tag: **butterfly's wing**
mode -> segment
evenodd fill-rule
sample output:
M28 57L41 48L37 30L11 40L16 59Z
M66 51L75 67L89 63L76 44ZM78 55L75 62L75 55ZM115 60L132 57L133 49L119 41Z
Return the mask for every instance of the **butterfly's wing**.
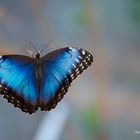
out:
M88 52L82 49L76 48L66 47L68 48L64 48L57 50L56 50L48 54L42 58L42 80L41 85L40 100L40 104L41 110L50 110L55 107L60 100L61 100L68 90L69 86L70 86L72 81L79 75L89 66L90 66L93 60L93 59L92 55Z
M14 104L15 107L19 107L22 111L26 112L31 113L35 112L37 110L37 106L36 106L38 98L38 94L37 85L35 77L35 64L32 58L26 56L20 55L6 55L0 57L0 94L2 94L4 98L6 98L10 103Z

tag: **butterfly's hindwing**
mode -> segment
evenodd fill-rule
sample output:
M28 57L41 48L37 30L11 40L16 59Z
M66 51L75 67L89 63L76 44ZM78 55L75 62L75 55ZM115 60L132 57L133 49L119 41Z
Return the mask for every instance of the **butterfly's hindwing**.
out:
M63 48L50 53L43 58L42 61L42 65L43 65L42 69L47 69L48 72L45 75L43 70L43 72L42 72L44 77L43 79L41 91L40 96L40 104L41 110L50 110L56 106L59 101L63 98L71 84L74 79L79 75L89 66L90 66L93 60L93 59L92 55L88 52L78 48ZM47 86L45 89L45 85L47 85L47 83L51 83L53 86ZM52 79L47 79L51 74ZM50 91L52 90L52 94L49 93L49 89ZM47 95L50 95L48 99L47 96ZM51 88L53 87L53 91ZM54 85L52 84L55 83Z

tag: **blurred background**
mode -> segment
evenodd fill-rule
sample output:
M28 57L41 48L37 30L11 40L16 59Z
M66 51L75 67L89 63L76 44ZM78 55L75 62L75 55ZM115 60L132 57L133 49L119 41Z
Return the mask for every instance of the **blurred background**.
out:
M86 70L82 75L75 80L64 99L53 111L45 112L37 111L35 114L31 115L26 114L15 108L1 97L0 100L0 140L83 140L140 140L140 62L140 0L58 0L0 0L0 54L24 54L29 55L26 50L26 46L31 47L28 42L31 41L37 48L43 48L49 41L54 40L48 49L52 50L70 45L71 46L79 46L87 50L94 55L94 60L93 65ZM46 54L47 50L42 53Z

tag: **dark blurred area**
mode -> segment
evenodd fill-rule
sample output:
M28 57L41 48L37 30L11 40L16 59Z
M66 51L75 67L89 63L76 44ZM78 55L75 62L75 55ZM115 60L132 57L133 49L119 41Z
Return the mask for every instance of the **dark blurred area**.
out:
M29 55L26 49L27 45L30 49L31 47L29 43L30 40L34 45L40 49L44 47L49 41L54 40L51 44L48 49L51 50L67 46L68 45L75 46L79 46L89 51L94 57L93 65L76 80L63 100L53 111L47 112L38 111L32 115L25 114L6 101L1 96L0 103L0 140L140 140L140 113L139 109L140 105L140 0L58 0L5 0L0 0L0 54L24 54ZM42 53L47 54L47 51Z

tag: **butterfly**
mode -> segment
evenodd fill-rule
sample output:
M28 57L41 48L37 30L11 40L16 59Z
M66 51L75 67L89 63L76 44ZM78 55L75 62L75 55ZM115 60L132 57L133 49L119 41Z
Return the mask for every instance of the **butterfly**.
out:
M0 94L16 107L20 108L24 112L31 114L35 112L40 108L43 111L49 111L55 108L59 101L63 98L71 84L73 80L85 70L89 66L90 66L93 61L93 56L87 51L80 48L72 47L65 47L67 48L62 48L51 52L42 57L41 57L40 53L36 53L35 57L31 57L27 56L14 54L15 55L6 55L0 56Z

